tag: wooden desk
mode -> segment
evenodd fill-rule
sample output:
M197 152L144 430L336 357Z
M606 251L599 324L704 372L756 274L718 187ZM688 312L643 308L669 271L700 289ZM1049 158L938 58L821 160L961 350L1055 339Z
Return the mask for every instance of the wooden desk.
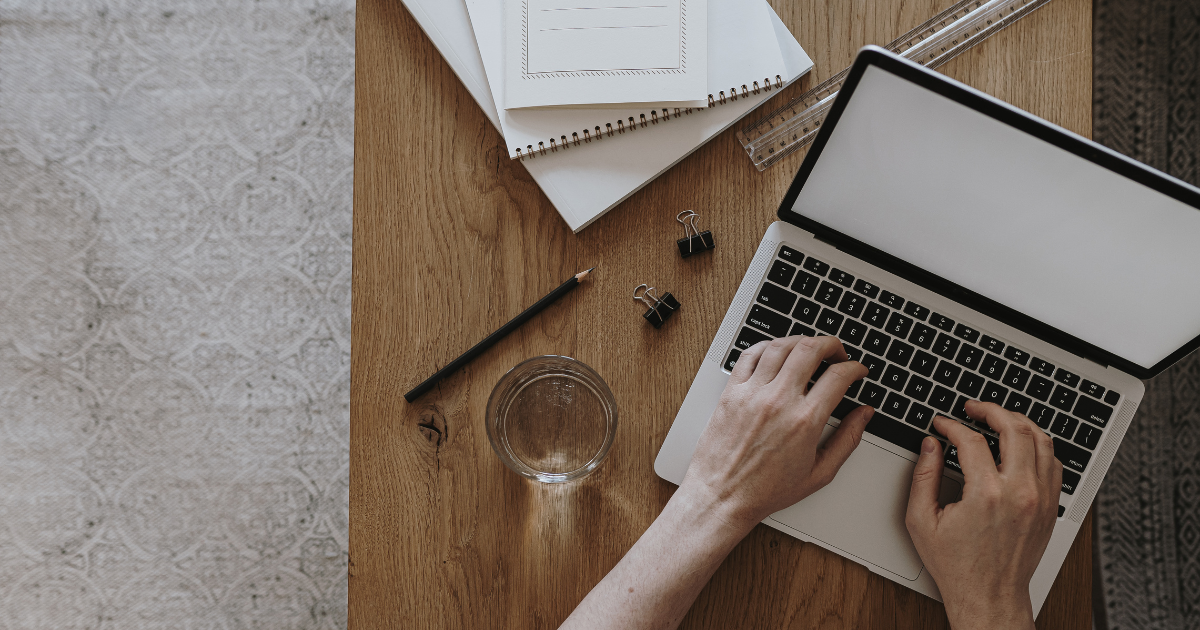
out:
M582 232L574 236L519 163L509 162L500 136L402 5L395 0L359 0L357 18L349 613L351 628L555 628L647 528L676 488L654 476L652 463L712 336L801 159L795 156L763 174L754 170L730 129ZM726 560L682 624L686 628L944 628L942 606L817 547L760 525ZM490 450L482 417L489 391L504 372L524 358L551 353L575 356L605 376L619 403L620 428L608 461L584 483L566 487L535 486L507 470ZM1091 130L1091 0L1058 0L943 69L949 75L1088 137ZM784 93L787 98L849 64L860 45L886 42L948 5L948 0L773 0L772 4L817 64L811 76ZM574 292L415 404L406 404L401 394L576 271L598 264L592 284ZM1090 519L1083 529L1039 619L1040 628L1090 628ZM659 332L646 325L629 294L642 281L676 293L683 310ZM682 261L675 249L677 211L694 207L719 244L713 253Z

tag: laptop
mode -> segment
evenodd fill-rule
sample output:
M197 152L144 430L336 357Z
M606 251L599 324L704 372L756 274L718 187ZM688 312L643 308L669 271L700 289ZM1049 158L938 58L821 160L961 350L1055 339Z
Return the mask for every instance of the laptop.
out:
M1200 190L875 46L862 49L778 211L779 221L769 226L655 461L656 474L676 484L682 482L696 444L742 351L762 340L797 334L838 336L851 357L869 367L869 377L854 384L828 422L823 440L849 411L864 403L877 409L860 444L830 485L763 521L771 527L828 549L929 597L941 599L907 532L904 521L914 462L934 414L949 416L984 434L998 458L998 438L985 424L972 422L962 410L966 399L990 401L1027 416L1053 438L1056 457L1065 465L1055 532L1030 585L1035 614L1040 609L1142 398L1147 380L1200 346ZM947 445L943 502L959 498L962 478L955 449Z

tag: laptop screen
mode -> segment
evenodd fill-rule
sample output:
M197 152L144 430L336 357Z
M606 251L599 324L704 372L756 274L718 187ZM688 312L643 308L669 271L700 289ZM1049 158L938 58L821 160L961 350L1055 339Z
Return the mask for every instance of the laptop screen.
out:
M867 66L791 208L800 215L1010 308L1144 368L1154 366L1200 335L1200 210L875 65Z

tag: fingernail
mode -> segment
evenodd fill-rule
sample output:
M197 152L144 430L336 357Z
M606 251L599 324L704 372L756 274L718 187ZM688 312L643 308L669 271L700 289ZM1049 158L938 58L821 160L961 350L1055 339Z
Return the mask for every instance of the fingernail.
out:
M926 437L922 443L922 453L933 453L935 449L935 440L931 437Z

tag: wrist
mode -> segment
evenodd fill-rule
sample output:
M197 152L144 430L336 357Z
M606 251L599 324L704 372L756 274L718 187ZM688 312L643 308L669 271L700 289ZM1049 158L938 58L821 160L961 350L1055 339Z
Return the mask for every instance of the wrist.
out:
M733 540L730 548L747 535L761 519L756 520L751 517L733 501L716 493L700 484L690 484L685 482L673 496L664 511L678 519L681 527L699 530L705 537L723 541Z
M987 629L1022 630L1033 628L1034 624L1031 601L1027 592L991 598L979 592L967 601L946 601L946 611L951 627L955 630Z

